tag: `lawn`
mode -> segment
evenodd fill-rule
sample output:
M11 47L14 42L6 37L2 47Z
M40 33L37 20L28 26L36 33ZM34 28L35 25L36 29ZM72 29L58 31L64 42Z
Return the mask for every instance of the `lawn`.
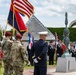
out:
M0 75L3 75L4 71L4 64L2 62L2 67L0 69ZM24 64L24 68L27 69L33 69L33 66L27 66L25 62Z
M3 75L4 70L3 66L4 67L2 62L2 67L0 67L0 75Z
M33 69L35 67L31 66L27 66L25 62L24 65L24 69ZM2 66L0 70L0 75L3 75L4 71L4 67L3 69L4 66L2 62ZM48 65L48 61L47 64L48 68L52 68L56 67L56 61L54 65Z

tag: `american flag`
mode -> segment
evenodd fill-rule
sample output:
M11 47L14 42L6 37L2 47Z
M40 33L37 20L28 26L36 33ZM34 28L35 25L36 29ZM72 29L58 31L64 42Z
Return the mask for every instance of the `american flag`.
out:
M30 32L28 32L28 38L29 36L28 43L29 49L31 49L33 45L34 41L34 37L32 36Z
M28 16L29 19L33 13L34 15L34 8L32 4L27 0L13 0L14 9L23 14Z
M22 35L29 29L26 27L26 25L23 20L20 13L18 13L15 9L13 12L13 3L11 3L10 11L9 12L8 19L7 20L9 21L7 21L9 25L10 25L14 28Z

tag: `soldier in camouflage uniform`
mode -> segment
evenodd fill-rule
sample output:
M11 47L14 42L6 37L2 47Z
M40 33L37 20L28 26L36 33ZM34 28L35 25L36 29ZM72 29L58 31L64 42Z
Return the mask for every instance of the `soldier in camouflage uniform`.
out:
M28 62L28 61L26 57L25 51L23 45L21 44L21 40L22 36L19 34L17 34L16 37L16 41L13 42L11 50L11 54L13 63L13 69L15 74L13 75L23 75L24 65L24 61Z
M1 44L4 55L3 61L4 63L4 75L12 75L13 69L12 64L12 60L10 56L11 49L12 43L11 39L10 41L11 33L10 32L6 32L5 36L7 37L2 41L2 44Z

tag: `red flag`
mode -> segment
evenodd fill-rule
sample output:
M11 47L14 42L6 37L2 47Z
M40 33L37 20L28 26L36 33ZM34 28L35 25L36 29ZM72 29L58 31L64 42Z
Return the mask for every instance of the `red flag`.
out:
M64 43L62 45L62 50L63 48L62 52L64 53L66 49L66 47Z
M30 17L34 12L34 8L31 3L27 0L15 0L13 1L14 5L14 9L15 9L19 12L28 16L29 19Z
M11 7L9 12L9 15L8 15L8 22L13 27L22 35L28 30L21 17L21 14L19 13L16 10L13 10L13 4L11 4ZM13 15L15 16L13 17ZM15 20L13 21L13 20ZM13 19L14 18L14 19ZM13 23L14 22L14 23Z
M15 13L16 19L18 26L18 27L20 31L20 32L27 31L27 28L22 19L20 15L16 10Z

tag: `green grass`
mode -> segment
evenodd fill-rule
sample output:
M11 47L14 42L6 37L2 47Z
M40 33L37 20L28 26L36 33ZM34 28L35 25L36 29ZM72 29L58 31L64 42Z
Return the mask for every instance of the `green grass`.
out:
M25 62L24 65L24 69L30 70L28 69L34 69L34 67L32 66L27 66ZM47 61L47 64L48 68L52 68L56 67L56 61L54 61L54 65L48 65L49 63ZM4 66L2 62L2 66L0 70L0 75L3 75L4 71Z
M35 67L31 66L27 66L25 62L24 64L24 68L27 69L33 69Z
M2 67L0 69L0 75L3 75L4 71L4 65L2 61ZM31 66L27 66L25 62L24 65L24 69L33 69L35 67Z
M52 67L56 67L56 61L54 61L54 65L49 65L49 62L47 62L47 67L54 68ZM27 66L25 62L24 64L24 68L27 69L34 69L34 67L32 66Z
M2 69L1 67L0 74L1 75L3 75L4 71L3 67Z
M4 71L4 66L2 62L2 66L0 68L0 75L3 75Z

